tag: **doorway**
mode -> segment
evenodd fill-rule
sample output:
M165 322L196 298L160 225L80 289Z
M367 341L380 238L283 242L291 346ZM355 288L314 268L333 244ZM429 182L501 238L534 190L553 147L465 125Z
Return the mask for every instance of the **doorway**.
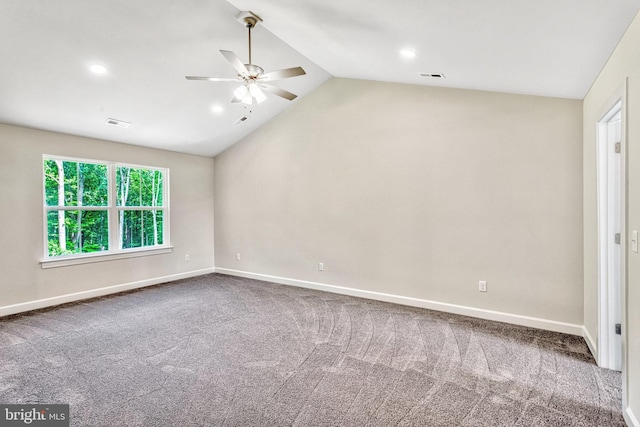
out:
M623 355L622 328L624 328L623 315L625 268L625 203L624 120L624 95L613 102L597 124L597 134L598 218L598 253L599 257L598 274L599 312L598 343L598 363L601 367L621 371L623 367Z

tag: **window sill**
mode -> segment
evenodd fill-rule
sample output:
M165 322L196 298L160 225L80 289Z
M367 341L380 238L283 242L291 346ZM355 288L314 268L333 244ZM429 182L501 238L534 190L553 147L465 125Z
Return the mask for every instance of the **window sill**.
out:
M66 257L47 258L40 261L41 268L44 269L100 262L139 257L148 256L171 253L173 248L171 245L158 248L141 248L131 249L115 253L104 254L98 253L90 254L74 255Z

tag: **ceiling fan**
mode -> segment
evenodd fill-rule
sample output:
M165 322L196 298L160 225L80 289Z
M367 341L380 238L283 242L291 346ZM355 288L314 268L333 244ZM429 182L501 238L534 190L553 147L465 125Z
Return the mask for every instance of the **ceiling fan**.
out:
M295 99L297 95L280 88L267 83L278 80L307 74L302 67L297 67L284 69L267 73L260 67L252 63L251 54L251 29L255 27L262 19L251 12L241 12L237 17L238 21L243 22L248 31L249 63L245 65L234 52L226 50L220 50L221 53L237 72L237 79L225 78L190 76L184 76L189 80L202 80L218 82L237 81L242 83L234 92L234 97L231 102L241 102L249 105L253 104L254 99L258 103L263 102L266 98L265 91L289 100Z

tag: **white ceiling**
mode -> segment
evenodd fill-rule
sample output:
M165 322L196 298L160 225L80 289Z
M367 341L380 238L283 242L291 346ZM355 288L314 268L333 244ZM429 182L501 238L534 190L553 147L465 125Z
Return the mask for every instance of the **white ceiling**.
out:
M200 155L214 156L293 104L275 96L249 110L240 104L230 104L235 83L186 81L185 74L234 78L235 73L218 50L234 50L244 61L248 60L246 29L234 19L240 10L251 10L265 19L253 32L253 62L268 71L301 65L308 75L275 82L280 87L302 97L332 76L582 99L640 6L639 0L398 0L269 0L112 0L104 2L81 0L0 0L0 122ZM87 71L91 63L103 63L110 71L100 77ZM127 130L105 124L108 117L133 123ZM418 55L410 61L398 54L401 48L412 48ZM418 73L445 73L446 80L425 79ZM251 118L239 126L233 123L243 114ZM225 107L222 113L212 113L212 105Z

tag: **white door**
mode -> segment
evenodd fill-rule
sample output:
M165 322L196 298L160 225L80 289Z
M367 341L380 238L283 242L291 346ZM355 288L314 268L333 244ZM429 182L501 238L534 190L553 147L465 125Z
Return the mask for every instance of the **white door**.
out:
M609 195L610 219L611 225L609 235L614 236L611 245L611 252L609 274L609 330L615 332L610 336L611 368L620 371L622 367L622 348L621 335L616 332L616 325L621 325L621 279L622 275L621 266L621 218L622 214L621 203L621 148L616 149L616 144L621 144L621 112L618 111L608 124L609 168L609 179L610 191Z
M598 172L599 236L600 306L599 315L600 319L599 338L599 364L603 367L622 371L622 339L616 330L622 327L622 296L623 264L624 224L622 162L622 104L618 101L598 124L599 128L598 143Z

